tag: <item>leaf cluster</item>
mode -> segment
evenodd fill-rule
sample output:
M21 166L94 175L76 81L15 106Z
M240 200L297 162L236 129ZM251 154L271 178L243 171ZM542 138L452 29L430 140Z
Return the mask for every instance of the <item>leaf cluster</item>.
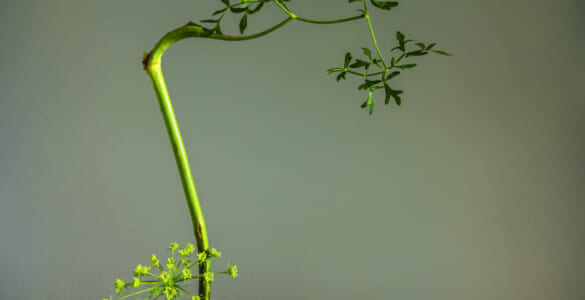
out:
M370 2L376 7L385 10L390 10L394 7L398 6L399 3L396 1L384 1L370 0ZM354 2L363 2L363 0L350 0L348 1L349 3Z
M362 77L365 81L358 86L358 90L369 90L368 98L361 106L363 109L369 107L369 113L372 114L374 109L374 103L372 97L373 92L378 89L384 89L385 95L385 103L387 106L392 98L399 107L402 102L401 95L405 91L397 89L393 89L390 84L391 80L401 74L402 71L416 67L417 63L405 63L401 60L426 55L430 52L443 55L453 55L441 50L435 50L436 43L431 43L427 45L421 42L416 42L417 49L408 50L407 45L415 40L407 40L402 32L398 31L396 33L397 46L391 49L391 53L396 50L400 52L400 56L391 58L390 64L387 64L381 57L374 57L371 50L365 47L361 47L364 59L354 58L349 51L345 55L343 67L336 67L327 69L329 74L338 73L336 79L338 82L343 78L345 81L347 73ZM351 2L360 0L350 0ZM383 7L391 7L387 5Z
M221 22L226 14L229 12L235 15L240 15L240 19L238 27L240 34L244 34L245 31L248 25L248 16L256 13L261 10L266 2L271 2L271 0L237 0L236 3L231 3L231 0L220 0L224 7L213 12L212 15L217 17L201 20L199 22L215 24L213 28L204 28L207 36L215 33L219 34L223 34L221 27ZM291 1L289 0L278 0L281 1Z

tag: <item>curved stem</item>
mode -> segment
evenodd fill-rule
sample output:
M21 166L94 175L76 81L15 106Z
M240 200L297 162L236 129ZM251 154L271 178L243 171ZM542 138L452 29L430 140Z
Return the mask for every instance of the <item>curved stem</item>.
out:
M203 37L222 40L235 41L257 38L267 34L283 26L293 19L288 18L280 23L264 31L253 35L236 37L220 34L213 34L209 35L201 25L191 22L172 31L163 36L150 52L149 54L145 54L142 61L144 69L150 78L155 91L173 150L179 173L189 209L198 250L198 252L207 252L209 249L209 242L205 223L192 174L188 160L187 154L172 105L161 68L161 58L164 52L169 46L178 41L190 37ZM199 280L199 296L203 299L210 300L210 282L201 277ZM209 258L200 264L199 269L200 275L211 271L211 267Z
M323 20L325 21L319 20L314 20L306 18L298 17L297 15L296 19L300 21L311 23L320 24L329 24L340 23L360 19L365 17L365 15L360 15L356 16L342 19L332 20Z
M315 20L307 18L300 17L293 13L282 3L278 0L273 0L274 3L292 18L301 21L310 23L321 24L329 24L340 23L344 22L351 21L363 18L366 15L360 15L352 17L340 19L332 20Z
M274 3L286 13L291 17L294 19L299 18L294 14L282 3L278 0L273 0Z

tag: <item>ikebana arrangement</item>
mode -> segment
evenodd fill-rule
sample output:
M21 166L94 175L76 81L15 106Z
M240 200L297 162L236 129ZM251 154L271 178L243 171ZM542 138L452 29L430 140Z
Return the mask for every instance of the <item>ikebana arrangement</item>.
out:
M360 105L372 114L374 110L374 100L373 95L376 90L384 90L384 102L387 106L392 98L397 106L401 105L403 90L396 89L391 86L391 80L405 70L413 68L418 65L407 60L432 53L449 56L453 54L435 49L436 43L427 44L408 39L398 30L395 35L397 46L390 50L390 54L396 51L397 55L386 61L378 45L368 10L372 8L390 11L399 5L398 1L358 0L348 0L349 5L359 5L358 15L334 20L315 20L296 15L287 4L291 0L220 0L223 7L212 13L213 18L201 20L208 27L191 21L169 32L162 37L150 52L144 53L142 61L144 69L150 78L155 91L172 147L189 209L196 245L189 243L182 247L176 243L169 243L170 256L163 264L155 255L151 255L149 265L139 265L134 269L132 281L125 281L118 278L115 282L115 291L119 299L137 298L154 299L161 297L170 300L186 297L192 300L209 300L212 282L215 275L224 274L235 279L238 275L237 265L230 266L225 270L217 272L211 271L211 260L220 257L221 253L210 247L206 226L183 142L161 69L161 58L165 50L174 43L180 40L193 37L230 41L239 41L255 39L273 32L292 21L306 22L316 24L333 24L365 19L367 23L374 51L367 47L362 47L363 58L355 59L349 51L345 55L342 66L329 68L327 73L335 75L338 82L349 74L362 78L363 82L358 86L358 90L365 90L368 94L366 100ZM250 16L258 13L266 4L274 4L283 12L284 18L281 22L263 31L249 35L244 35ZM224 34L221 27L222 21L229 12L239 17L239 35L235 36ZM187 289L194 279L198 281L198 291L195 295Z

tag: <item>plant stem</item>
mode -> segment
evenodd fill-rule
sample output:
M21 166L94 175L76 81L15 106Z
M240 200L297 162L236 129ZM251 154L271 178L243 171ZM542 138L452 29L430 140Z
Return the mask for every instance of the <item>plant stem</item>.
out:
M220 34L213 34L206 36L204 28L196 23L191 22L172 31L163 36L150 52L143 57L143 63L144 69L150 78L159 103L160 108L167 130L177 165L189 210L192 222L193 229L197 245L198 252L207 252L209 249L209 242L205 223L192 174L189 164L187 154L168 92L161 67L161 58L164 52L169 46L178 41L190 37L203 37L231 41L246 40L260 37L269 33L283 26L293 19L288 18L280 23L262 32L253 35L236 37ZM201 277L199 280L199 296L203 299L210 300L210 282ZM206 259L199 267L199 273L203 274L211 271L210 260Z
M365 17L367 21L372 39L374 45L378 55L384 67L384 69L387 69L387 67L384 60L378 45L376 39L367 8L367 5L366 0L363 0L364 12Z
M126 295L118 299L120 300L130 297L143 293L150 291L150 289L145 289L147 290L143 290L136 292L135 292L131 294Z
M301 17L297 16L296 19L297 20L310 23L321 24L329 24L340 23L344 22L351 21L363 18L366 15L360 15L356 16L342 19L330 20L323 20L325 21L319 20L315 20Z
M321 24L329 24L340 23L344 22L351 21L363 18L366 15L360 15L352 17L340 19L332 20L315 20L307 18L300 17L291 12L285 5L278 0L273 0L274 3L292 18L301 21L310 23Z
M146 67L146 71L151 79L155 91L158 99L160 108L167 130L173 150L190 213L198 250L200 252L206 252L209 248L209 243L204 219L190 168L186 151L168 93L159 61L148 60L152 63ZM200 279L199 286L200 296L208 300L210 288L210 283ZM209 261L205 261L199 268L199 273L209 272L211 268Z

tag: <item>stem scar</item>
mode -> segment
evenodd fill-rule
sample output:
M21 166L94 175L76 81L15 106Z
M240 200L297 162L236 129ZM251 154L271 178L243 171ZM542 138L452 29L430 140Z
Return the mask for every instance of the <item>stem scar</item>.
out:
M197 234L200 238L202 236L201 229L201 225L198 221L196 224L196 228Z

